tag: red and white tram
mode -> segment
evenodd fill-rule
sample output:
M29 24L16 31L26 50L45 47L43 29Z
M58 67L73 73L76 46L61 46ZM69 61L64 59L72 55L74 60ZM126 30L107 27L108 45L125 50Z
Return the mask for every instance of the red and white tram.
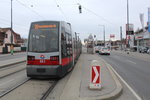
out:
M67 23L63 21L39 21L37 22L32 22L31 25L29 33L28 43L27 56L27 68L26 66L27 76L30 77L60 77L64 76L67 72L71 71L81 52L81 42L79 38L76 33L73 33L71 28L71 24Z

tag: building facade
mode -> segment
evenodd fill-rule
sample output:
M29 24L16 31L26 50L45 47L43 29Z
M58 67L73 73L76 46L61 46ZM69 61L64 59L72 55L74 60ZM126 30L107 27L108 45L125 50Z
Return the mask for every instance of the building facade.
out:
M11 30L11 28L0 28L0 46L10 45L11 43L11 32L12 32L13 40L12 43L15 45L21 45L23 41L20 36L21 35L17 33L12 30L12 31Z
M137 30L134 35L135 35L135 45L138 47L150 47L150 33L148 31L148 26L144 28L146 29L143 31L143 29Z

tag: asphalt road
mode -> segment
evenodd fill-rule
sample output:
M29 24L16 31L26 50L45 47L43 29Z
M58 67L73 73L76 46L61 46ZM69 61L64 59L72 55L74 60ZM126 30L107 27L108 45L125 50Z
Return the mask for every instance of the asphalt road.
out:
M0 54L0 61L8 60L11 59L25 57L26 56L26 52L22 52L20 53L14 53L14 55L8 54Z
M113 66L113 67L120 75L134 90L143 100L150 100L150 61L145 61L141 59L130 57L132 56L125 56L118 53L116 53L112 52L110 56L104 55L100 55L106 62Z

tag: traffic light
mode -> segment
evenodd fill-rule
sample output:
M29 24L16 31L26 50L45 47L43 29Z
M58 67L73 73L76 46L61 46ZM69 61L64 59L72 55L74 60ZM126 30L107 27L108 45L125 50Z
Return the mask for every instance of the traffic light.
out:
M82 13L82 8L80 4L79 7L79 13Z

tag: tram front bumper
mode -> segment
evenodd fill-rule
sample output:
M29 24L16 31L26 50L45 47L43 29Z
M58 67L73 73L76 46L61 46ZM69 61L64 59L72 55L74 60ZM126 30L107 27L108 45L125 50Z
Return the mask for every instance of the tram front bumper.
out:
M27 70L26 68L27 76L30 77L61 77L62 71L62 69L60 65L56 65L52 66L44 65L40 66L42 65L27 65Z

